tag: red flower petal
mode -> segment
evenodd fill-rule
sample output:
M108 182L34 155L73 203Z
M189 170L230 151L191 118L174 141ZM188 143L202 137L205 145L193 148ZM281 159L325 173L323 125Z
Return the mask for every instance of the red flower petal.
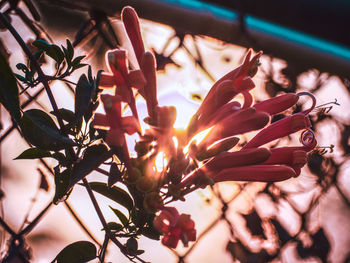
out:
M122 117L122 127L123 131L130 135L136 133L137 133L141 134L141 130L139 122L135 117L132 116Z
M283 137L300 130L310 127L311 124L309 118L302 113L296 113L298 114L291 115L273 123L261 131L242 148L249 148L258 147L272 141Z
M200 146L202 148L204 144L207 147L214 143L216 141L229 137L236 135L241 134L263 128L267 124L269 120L269 115L263 112L257 113L254 108L246 108L248 109L243 109L236 112L217 123L202 142Z
M92 122L93 127L110 127L107 116L103 114L97 113L95 113L94 118Z
M226 168L230 168L239 166L248 165L258 164L263 162L267 160L271 155L270 151L265 148L255 148L251 149L247 149L239 151L222 154L214 158L210 161L205 164L200 170L211 172L217 172Z
M215 183L225 181L246 181L267 182L271 182L282 181L290 178L291 177L296 177L295 171L291 168L287 166L281 165L253 165L247 166L237 167L225 169L215 175L211 176L212 179Z
M114 75L103 72L102 73L100 77L99 86L101 88L114 88L115 84L116 86Z
M124 7L121 13L121 17L125 27L126 31L131 42L136 56L139 63L140 64L141 64L142 56L145 51L141 35L139 20L138 16L136 12L132 7L128 6Z
M288 93L290 94L286 94L279 96L257 103L253 106L256 110L260 112L264 112L268 113L272 115L282 112L296 104L299 98L300 97L293 93Z
M147 82L145 86L144 87L144 93L147 105L148 113L151 118L154 119L156 118L155 113L156 108L158 104L157 97L156 75L156 63L154 55L150 52L147 52L143 54L142 60L140 66Z

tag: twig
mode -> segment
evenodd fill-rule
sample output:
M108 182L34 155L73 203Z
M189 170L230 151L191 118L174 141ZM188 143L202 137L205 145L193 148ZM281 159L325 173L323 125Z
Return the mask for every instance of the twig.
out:
M118 241L110 230L95 197L89 184L86 178L82 179L84 185L87 190L94 207L105 231L108 236L114 244L116 244L121 251L125 256L131 255L143 263L147 263L146 262L130 251L122 244Z
M58 107L50 87L48 83L48 76L45 75L40 66L38 62L24 41L13 26L9 22L2 12L0 12L0 20L3 24L10 32L16 40L29 59L37 70L40 82L42 83L49 98L49 100L53 109L60 127L61 133L68 138L63 121L58 110ZM75 156L74 152L72 148L69 148L72 156Z
M7 224L0 216L0 225L2 225L2 226L10 235L15 236L17 235Z

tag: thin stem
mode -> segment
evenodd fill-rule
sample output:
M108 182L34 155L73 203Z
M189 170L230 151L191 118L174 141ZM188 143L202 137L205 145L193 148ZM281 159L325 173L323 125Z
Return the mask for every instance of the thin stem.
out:
M29 59L37 70L40 82L42 83L46 91L53 109L58 121L60 128L61 131L64 136L68 137L63 121L59 113L57 104L54 97L50 87L48 83L48 78L44 73L41 68L38 62L31 52L30 50L24 41L13 26L9 22L2 12L0 12L0 20L3 24L10 32L16 40ZM75 156L73 148L70 148L70 152L72 156Z
M135 255L130 251L128 251L126 247L117 240L109 228L101 210L96 199L88 182L86 178L82 179L84 185L87 190L94 207L96 212L105 231L108 236L113 242L113 243L117 245L122 252L125 256L131 255L136 258L142 263L146 263L145 261L140 258L136 255Z

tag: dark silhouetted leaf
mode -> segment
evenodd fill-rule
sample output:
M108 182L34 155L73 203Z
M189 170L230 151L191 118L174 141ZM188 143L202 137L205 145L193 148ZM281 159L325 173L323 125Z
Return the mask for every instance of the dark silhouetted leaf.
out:
M53 44L49 50L48 52L47 50L47 54L56 61L58 65L60 65L64 59L64 54L60 47L56 45Z
M126 243L126 246L130 251L135 252L137 251L138 247L138 243L136 239L134 238L129 238Z
M69 123L73 123L75 119L75 115L73 111L63 108L59 109L58 108L58 113L63 120ZM53 111L51 112L50 113L56 116L58 115Z
M108 149L106 145L102 144L97 144L99 145L95 145L91 146L85 150L82 160L76 163L73 169L73 172L70 184L70 188L71 187L86 176L95 169L99 167L101 164L112 156L112 154Z
M51 44L50 44L44 40L40 39L38 40L36 40L32 42L32 45L38 48L39 49L46 51L46 52L50 50L51 48Z
M52 157L52 154L48 151L37 148L29 148L21 153L20 155L13 159L35 159L39 158Z
M19 121L21 116L19 102L19 96L17 84L16 79L12 71L7 62L6 58L0 53L0 103L7 109L14 120Z
M75 103L75 116L77 120L77 121L81 119L83 117L87 110L91 102L92 96L94 92L94 87L89 82L86 75L84 74L82 75L81 75L78 82L76 86Z
M125 226L127 226L129 224L129 220L128 219L122 212L117 209L113 208L114 207L109 206L110 208L115 214L119 219L121 223Z
M51 117L43 111L36 109L32 109L25 112L20 120L21 128L25 138L33 145L41 149L58 151L59 150L76 145L72 140L60 134L60 132Z
M160 233L152 226L148 227L141 228L143 229L140 231L142 235L143 235L148 238L155 240L160 240Z
M246 215L243 214L244 220L245 218L247 228L249 229L252 235L258 236L262 238L266 238L262 226L261 227L262 222L259 216L255 210L253 210L250 214Z
M16 68L24 72L29 71L29 70L26 65L22 63L18 63L17 65L16 63Z
M69 194L69 183L71 176L71 169L68 168L62 172L57 171L57 169L55 169L55 194L53 199L53 203L56 204L57 204L62 201L66 200Z
M71 62L74 55L74 49L72 44L69 39L66 40L67 46L67 51L66 58L67 56L67 61Z
M121 230L122 228L123 230L123 225L120 224L115 222L111 222L107 223L108 228L112 231L116 231L117 232ZM104 228L101 229L104 230Z
M76 69L80 67L79 65L83 65L85 66L88 64L80 64L82 59L86 56L84 54L83 56L79 56L73 59L72 63L71 61L71 66Z
M89 184L94 191L99 193L103 195L121 205L128 209L130 211L133 207L133 201L129 194L125 191L122 189L115 186L108 188L107 184L106 184L99 182L90 182Z
M93 243L86 241L78 241L67 246L57 255L53 262L62 263L83 263L87 262L96 258L96 255L97 251L95 246Z
M108 178L108 187L112 187L115 183L121 180L122 173L119 169L116 163L112 163L111 167L110 165L110 170Z
M32 42L32 45L46 52L46 54L52 58L56 61L58 65L60 65L64 59L65 54L64 53L58 45L52 44L47 43L45 40L39 39L41 40L34 40L36 41Z

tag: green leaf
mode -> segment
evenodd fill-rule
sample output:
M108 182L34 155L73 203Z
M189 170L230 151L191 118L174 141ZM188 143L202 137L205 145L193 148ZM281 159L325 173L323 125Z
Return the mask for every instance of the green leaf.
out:
M40 39L38 40L36 40L32 42L32 45L38 48L39 49L43 50L47 52L51 49L51 44L50 44L44 40Z
M30 148L24 151L18 156L13 160L20 159L35 159L39 158L52 157L51 153L48 151L37 148Z
M81 75L78 82L76 86L75 101L75 116L77 121L79 121L83 116L87 110L91 101L94 90L92 85L89 82L86 75L84 74L82 75Z
M69 39L66 40L67 44L67 55L66 53L67 63L68 61L71 62L74 55L74 49L72 44ZM69 62L68 64L70 64Z
M145 227L141 229L140 233L144 236L153 240L160 240L160 234L153 226L151 227Z
M72 178L70 183L70 187L71 187L86 176L95 169L101 165L101 164L112 156L112 154L108 149L106 145L102 144L97 144L99 145L95 145L91 146L85 150L83 157L83 159L76 163L73 169L73 173Z
M67 199L69 195L69 184L71 176L71 169L68 168L62 172L59 172L57 167L57 169L55 169L55 181L55 194L53 199L53 203L57 205L58 203Z
M67 159L65 155L63 153L59 152L56 152L52 154L52 158L54 158L59 162L61 166L65 166L66 165Z
M82 64L78 64L74 66L73 67L74 70L81 68L88 65L89 64L84 64L86 63Z
M28 80L26 78L18 74L15 74L14 72L15 77L19 80L23 82L26 82Z
M110 169L108 179L108 187L112 187L116 182L121 181L122 173L119 169L116 163L112 163L110 167Z
M115 222L110 222L108 223L107 224L108 228L112 231L114 231L119 232L122 228L123 230L123 225L120 224ZM104 230L104 228L100 229L103 230Z
M125 226L127 226L129 224L129 220L128 219L122 212L117 209L113 208L114 207L109 206L110 208L115 214L119 219L121 223Z
M85 55L81 55L83 56L79 56L73 59L72 63L71 61L71 66L74 67L78 66L83 58L85 58Z
M47 55L54 59L57 63L59 65L61 64L64 59L64 54L60 47L56 45L52 44L50 49L46 51Z
M126 246L129 250L134 252L137 251L138 247L138 243L136 239L134 238L129 238L126 243Z
M26 65L22 63L18 63L16 66L16 68L24 72L28 71L28 69Z
M63 263L84 263L92 260L96 258L97 251L95 245L92 243L88 241L78 241L67 246L60 252L52 262Z
M130 211L133 207L133 201L129 194L124 190L115 186L108 188L107 184L106 184L99 182L90 182L89 184L93 191L97 192L112 200L128 209Z
M63 120L69 123L73 123L75 119L75 116L73 111L72 111L64 108L60 108L59 110L58 108L58 113ZM56 116L58 115L53 111L50 112L50 113Z
M36 109L32 109L25 112L20 120L20 126L25 138L32 144L40 149L57 151L68 147L76 145L72 140L65 136L61 135L55 123L48 114L43 111Z
M12 71L7 62L6 58L0 53L0 102L9 112L14 120L18 121L21 117L19 101L19 94L16 79Z
M94 79L92 75L92 69L91 65L89 65L88 70L88 81L91 83L93 83Z

